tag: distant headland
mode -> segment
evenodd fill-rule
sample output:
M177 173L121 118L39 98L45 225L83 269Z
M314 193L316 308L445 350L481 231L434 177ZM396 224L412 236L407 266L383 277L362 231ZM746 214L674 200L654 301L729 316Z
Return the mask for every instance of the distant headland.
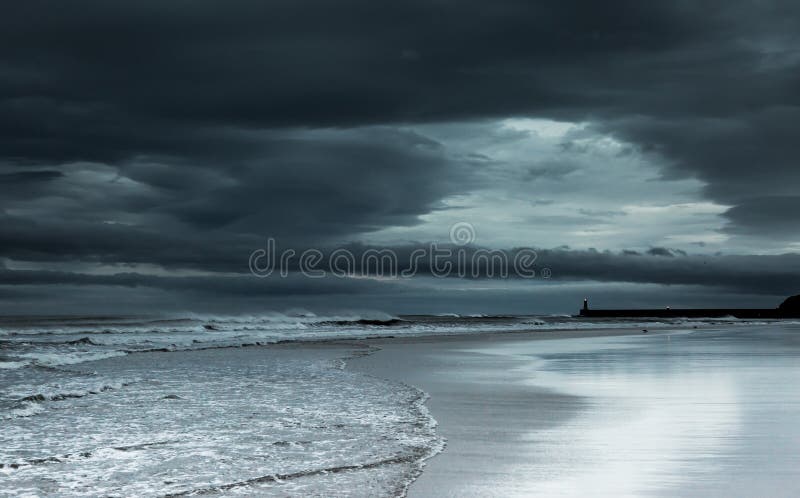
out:
M706 309L698 308L672 308L668 307L659 309L589 309L588 300L584 299L583 307L578 314L582 317L659 317L717 318L731 316L738 318L762 318L767 319L800 318L800 295L795 295L786 299L776 308L769 309L725 308L710 308Z

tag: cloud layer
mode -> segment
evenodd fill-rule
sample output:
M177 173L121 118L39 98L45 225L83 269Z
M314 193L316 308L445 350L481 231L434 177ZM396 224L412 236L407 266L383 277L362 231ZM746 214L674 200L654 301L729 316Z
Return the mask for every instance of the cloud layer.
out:
M435 2L416 0L378 6L373 2L138 2L124 4L94 1L74 5L50 0L32 0L8 12L0 22L0 253L15 269L4 272L0 286L85 285L144 285L184 293L180 278L197 278L197 286L235 294L239 287L212 283L212 279L244 274L247 256L268 234L300 246L363 242L409 243L409 233L424 241L459 216L470 213L482 220L499 220L480 243L505 248L543 241L525 235L525 223L535 226L548 248L568 243L579 250L547 252L568 279L726 287L758 294L789 292L799 267L794 255L758 256L797 247L800 171L794 126L800 119L799 55L800 7L795 1L710 2L564 1ZM639 252L671 242L676 248L728 242L725 252L754 253L741 260L708 256L621 255L626 243ZM639 236L619 240L622 223ZM84 276L115 269L125 276ZM532 117L547 125L526 129ZM591 149L614 143L613 153ZM615 252L589 252L591 246Z

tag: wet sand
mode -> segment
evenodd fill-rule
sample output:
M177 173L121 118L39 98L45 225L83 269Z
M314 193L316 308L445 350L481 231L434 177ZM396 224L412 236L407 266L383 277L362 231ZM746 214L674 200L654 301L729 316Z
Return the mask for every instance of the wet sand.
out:
M629 330L558 331L393 339L375 339L368 342L381 349L377 353L347 362L349 368L390 380L408 383L424 390L431 396L427 404L432 414L439 424L438 433L448 440L445 451L428 461L422 475L409 489L409 497L454 496L498 496L525 495L531 491L528 478L530 469L547 456L536 450L536 441L525 440L530 432L556 426L585 407L584 399L527 383L533 363L529 357L487 353L498 348L513 347L521 342L534 342L561 339L641 334L641 329Z
M421 477L409 488L410 497L463 496L796 496L800 489L797 453L800 448L800 387L784 380L800 376L800 327L773 325L694 330L653 331L645 335L639 330L516 333L476 336L379 339L368 341L381 351L349 362L348 368L416 386L431 395L428 406L448 444L444 451L428 461Z

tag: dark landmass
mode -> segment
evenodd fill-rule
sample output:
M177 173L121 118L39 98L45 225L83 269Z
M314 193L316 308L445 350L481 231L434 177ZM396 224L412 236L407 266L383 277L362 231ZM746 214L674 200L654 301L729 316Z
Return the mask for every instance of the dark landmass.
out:
M793 318L800 318L800 294L788 298L777 308L769 309L747 308L677 309L668 308L658 309L589 309L587 300L584 300L584 305L579 314L582 317L663 317L718 318L724 317L776 319Z

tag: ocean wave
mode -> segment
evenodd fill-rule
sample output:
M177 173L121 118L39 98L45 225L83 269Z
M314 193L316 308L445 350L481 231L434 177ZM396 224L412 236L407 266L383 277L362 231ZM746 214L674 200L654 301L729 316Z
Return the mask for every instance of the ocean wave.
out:
M11 387L4 394L5 398L15 398L4 414L3 419L7 420L17 418L34 416L47 411L47 402L57 402L86 397L120 389L142 380L138 378L124 380L97 379L88 383L84 380L71 380L63 379L57 383L32 386L24 385Z
M26 467L52 464L67 463L67 462L90 458L96 453L108 449L125 452L145 450L151 448L171 444L181 440L168 440L164 441L147 442L129 445L120 446L116 446L109 448L101 448L90 451L83 451L55 456L49 456L37 458L32 458L6 463L0 462L0 469L9 469L16 470Z
M49 351L44 351L28 353L23 353L16 355L20 358L30 359L33 365L49 367L53 367L78 364L93 361L122 356L128 354L123 351L113 350L108 351L73 351L69 352Z
M114 323L111 319L76 321L61 324L45 320L47 327L37 328L36 322L14 324L17 328L5 336L0 344L4 354L0 360L0 372L29 367L54 368L116 357L133 353L162 352L254 346L291 342L341 340L354 340L383 337L444 335L562 330L581 330L637 328L658 329L680 327L695 328L720 324L735 325L772 323L762 320L755 322L733 318L699 319L588 319L555 315L534 316L486 315L462 316L457 315L395 316L383 313L339 313L319 315L303 311L289 313L272 313L236 316L192 315L173 319L135 320L129 317ZM99 325L99 330L88 329L87 322Z
M13 407L9 409L0 415L0 420L8 420L16 418L27 417L35 415L45 411L47 409L38 402L29 401L20 403L19 406Z
M70 345L77 346L82 345L104 346L105 344L95 339L88 337L82 337L77 339L57 340L59 339L49 340L37 340L27 337L21 341L0 341L0 348L10 349L16 345L20 344L38 346L47 346ZM49 337L49 334L30 334L30 336L34 336L39 335Z
M266 329L289 330L301 330L322 324L358 324L362 321L366 324L378 324L400 319L384 312L346 312L329 315L319 315L309 312L295 310L287 313L273 312L255 315L229 315L191 314L174 318L146 319L134 320L129 317L116 321L109 319L100 321L91 319L60 322L48 317L39 318L31 317L26 321L18 319L8 323L0 323L0 335L18 336L39 335L99 335L165 333L185 333L209 331L224 331Z
M394 326L408 323L408 321L397 318L390 318L388 319L368 319L346 320L324 321L318 323L319 325L352 326Z
M30 402L61 401L68 399L81 398L91 395L94 395L120 388L130 385L130 382L120 382L113 384L108 384L96 387L90 387L75 391L62 391L54 393L39 393L28 395L18 400L25 403Z
M59 400L69 398L81 397L92 394L96 394L103 392L128 386L142 380L138 377L134 377L129 379L119 379L95 378L91 384L87 384L85 380L77 381L71 381L63 379L56 383L44 384L34 387L21 385L8 390L6 395L18 397L23 402L26 398L33 397L40 397L39 401L50 400Z
M4 361L0 361L0 369L15 369L22 368L29 365L31 362L23 361L8 361L2 360Z
M69 341L66 341L65 344L76 345L82 344L95 345L101 345L103 344L93 341L91 338L87 337L82 337L82 338Z
M244 487L250 487L261 484L272 483L280 483L301 478L355 471L369 470L391 465L412 463L424 453L424 449L419 449L414 454L400 455L380 460L361 463L306 470L292 473L267 475L236 482L195 489L164 495L165 498L217 493Z

